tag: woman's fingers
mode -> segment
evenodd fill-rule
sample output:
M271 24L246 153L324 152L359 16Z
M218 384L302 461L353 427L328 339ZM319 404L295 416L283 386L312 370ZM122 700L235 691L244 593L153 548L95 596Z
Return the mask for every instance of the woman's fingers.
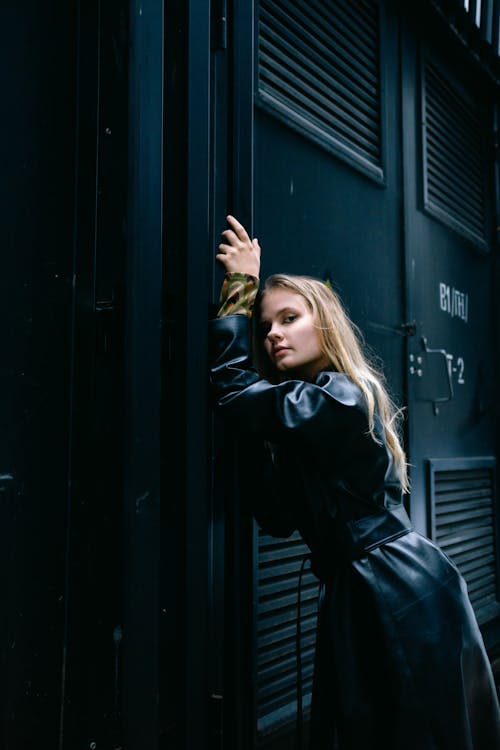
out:
M232 216L228 215L227 221L230 226L221 233L221 242L218 247L218 253L215 260L222 264L227 272L238 272L247 274L258 277L260 270L260 259L261 251L257 239L251 240L243 226Z
M249 241L249 236L242 224L232 215L227 215L226 220L230 225L239 239L243 242Z
M221 233L221 237L229 243L234 245L240 242L242 242L241 241L236 234L232 230L228 229L226 229Z
M232 216L228 216L227 219L235 229L226 229L221 232L221 240L220 248L224 247L225 252L226 251L231 248L242 250L252 250L260 252L260 247L257 238L251 240L248 234L242 225Z
M216 260L220 263L225 267L226 267L227 257L225 254L220 253L215 255L216 259Z

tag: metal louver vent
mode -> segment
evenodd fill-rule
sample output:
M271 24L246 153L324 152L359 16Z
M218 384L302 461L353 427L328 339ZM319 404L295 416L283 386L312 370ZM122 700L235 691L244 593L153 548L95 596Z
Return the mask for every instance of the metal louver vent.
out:
M423 116L424 192L424 205L427 211L478 245L486 249L485 232L485 204L486 162L482 139L483 128L481 124L478 108L447 80L433 64L427 61L425 65L425 76Z
M484 623L500 613L498 594L497 540L495 535L494 510L494 485L493 481L494 459L440 460L430 460L431 474L431 497L432 537L443 550L455 563L466 580L470 599L479 622Z
M285 540L273 538L259 532L257 599L257 728L260 736L295 723L297 704L296 630L298 611L298 589L300 565L308 550L297 533ZM310 704L316 629L316 617L318 586L317 580L307 567L302 577L301 616L301 628L302 682L304 714L306 715Z
M380 77L379 53L380 41L378 4L373 0L259 0L259 49L258 100L261 105L292 127L326 148L382 180Z

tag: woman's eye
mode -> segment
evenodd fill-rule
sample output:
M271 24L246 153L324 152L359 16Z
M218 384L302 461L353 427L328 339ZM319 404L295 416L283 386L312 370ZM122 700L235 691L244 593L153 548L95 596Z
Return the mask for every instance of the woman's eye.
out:
M284 318L284 322L286 323L290 323L297 319L297 315L293 314L289 314Z

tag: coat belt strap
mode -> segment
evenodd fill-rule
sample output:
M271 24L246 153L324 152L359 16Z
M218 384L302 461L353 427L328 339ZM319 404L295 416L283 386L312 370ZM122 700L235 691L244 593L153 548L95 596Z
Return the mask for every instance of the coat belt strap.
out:
M402 504L389 509L384 509L379 512L354 521L350 521L346 523L353 559L357 559L372 550L399 537L412 531L413 527L411 522L403 505Z

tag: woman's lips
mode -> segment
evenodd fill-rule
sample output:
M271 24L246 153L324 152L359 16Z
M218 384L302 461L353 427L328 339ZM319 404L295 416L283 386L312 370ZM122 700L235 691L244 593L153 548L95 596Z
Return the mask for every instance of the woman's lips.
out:
M281 347L273 350L273 356L276 358L287 353L290 350L286 347Z

